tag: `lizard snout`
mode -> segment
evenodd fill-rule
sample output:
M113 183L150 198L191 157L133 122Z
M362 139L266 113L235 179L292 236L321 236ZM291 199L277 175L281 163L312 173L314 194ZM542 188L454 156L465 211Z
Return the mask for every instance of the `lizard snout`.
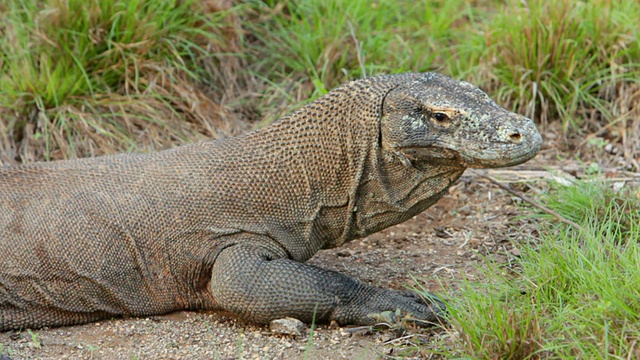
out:
M539 148L540 144L542 141L541 137L534 124L533 121L528 118L519 116L518 118L514 120L509 124L503 127L498 133L498 135L501 139L501 141L515 145L522 145L529 146L532 148Z

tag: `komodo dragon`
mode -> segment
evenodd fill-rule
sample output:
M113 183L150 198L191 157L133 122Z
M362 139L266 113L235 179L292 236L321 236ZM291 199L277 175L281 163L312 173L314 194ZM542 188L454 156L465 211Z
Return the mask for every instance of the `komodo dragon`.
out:
M433 73L376 76L348 83L267 127L232 138L196 143L145 155L129 154L0 168L0 330L79 324L116 316L144 316L186 309L225 309L258 324L289 316L308 322L336 320L339 324L372 324L380 314L400 311L427 322L437 320L444 310L439 301L422 299L413 293L372 287L344 275L303 263L321 249L333 248L409 219L435 203L468 167L489 168L516 165L531 159L538 151L542 140L532 121L501 108L475 86Z

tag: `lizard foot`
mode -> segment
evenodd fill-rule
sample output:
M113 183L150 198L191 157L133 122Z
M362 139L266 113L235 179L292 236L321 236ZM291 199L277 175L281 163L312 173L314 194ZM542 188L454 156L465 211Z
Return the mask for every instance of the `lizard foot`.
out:
M399 306L394 310L387 310L369 313L367 316L379 324L386 324L391 327L398 327L405 328L407 324L422 327L428 327L441 325L445 323L446 307L444 303L436 296L432 294L425 296L419 294L411 291L398 291L388 290L393 300Z

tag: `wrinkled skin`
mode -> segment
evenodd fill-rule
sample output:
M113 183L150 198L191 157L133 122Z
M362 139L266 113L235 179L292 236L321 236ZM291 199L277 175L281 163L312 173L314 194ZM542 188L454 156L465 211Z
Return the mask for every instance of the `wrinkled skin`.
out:
M498 167L515 165L533 158L541 146L541 137L530 120L501 108L476 87L434 73L381 76L351 82L265 128L235 138L198 143L148 155L124 155L0 168L0 313L0 331L21 328L78 324L114 316L143 316L185 309L227 309L249 320L263 323L289 315L308 322L334 320L342 324L369 324L395 316L397 310L423 325L439 321L445 308L437 299L423 299L413 293L373 287L341 274L303 263L319 250L337 246L407 220L435 203L468 167Z
M530 159L540 150L541 138L533 122L529 119L506 110L498 105L479 89L468 83L460 82L451 87L450 80L434 86L414 87L412 83L399 86L388 93L385 98L383 107L382 130L383 147L389 151L398 151L411 161L435 163L434 161L465 167L484 168L514 166Z

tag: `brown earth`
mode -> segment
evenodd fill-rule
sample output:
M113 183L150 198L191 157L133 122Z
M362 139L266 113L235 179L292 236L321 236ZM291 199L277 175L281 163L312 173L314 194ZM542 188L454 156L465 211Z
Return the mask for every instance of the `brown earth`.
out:
M413 358L438 358L427 350L434 341L448 341L457 336L454 330L411 330L403 334L391 330L371 331L361 328L340 328L329 325L321 325L299 337L274 335L265 327L247 323L228 314L219 312L181 312L167 315L136 319L117 319L79 326L0 333L0 354L8 354L14 359L297 359L362 359L408 357ZM519 255L519 243L535 238L535 225L516 216L528 211L520 205L521 200L479 177L477 173L489 174L499 179L507 179L514 187L533 195L539 191L535 179L550 174L547 170L552 158L556 170L575 174L575 165L559 162L554 147L544 150L533 162L507 170L468 172L441 201L413 219L337 249L322 251L309 261L314 264L342 272L377 286L399 288L414 284L414 279L431 291L439 292L443 286L454 289L461 278L477 279L477 266L481 266L483 256L488 255L500 262L507 264Z

